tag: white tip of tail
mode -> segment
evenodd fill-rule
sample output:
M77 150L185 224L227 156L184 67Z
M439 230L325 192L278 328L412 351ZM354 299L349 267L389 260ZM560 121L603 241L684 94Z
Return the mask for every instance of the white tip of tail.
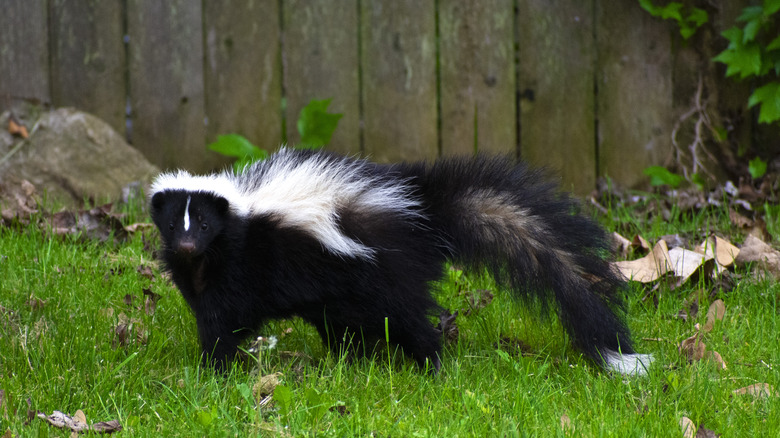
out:
M626 375L645 375L654 359L651 354L622 354L618 352L610 350L604 350L604 358L606 362L607 369Z

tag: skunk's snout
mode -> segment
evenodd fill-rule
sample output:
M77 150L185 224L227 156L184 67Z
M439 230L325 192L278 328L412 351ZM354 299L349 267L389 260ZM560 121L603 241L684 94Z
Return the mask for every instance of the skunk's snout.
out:
M194 240L188 239L180 240L176 249L177 253L187 256L192 256L196 251L196 245Z

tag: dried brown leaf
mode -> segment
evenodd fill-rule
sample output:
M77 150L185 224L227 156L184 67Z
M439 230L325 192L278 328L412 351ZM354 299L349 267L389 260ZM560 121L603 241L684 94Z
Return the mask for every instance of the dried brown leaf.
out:
M8 131L11 135L20 137L24 139L29 138L29 133L26 126L14 120L14 117L9 117L8 122Z
M83 412L81 413L81 417L76 416L74 417L69 416L60 411L54 410L52 414L47 416L45 413L38 413L37 417L47 422L51 425L58 428L67 428L75 432L81 432L90 429L85 420L83 422L81 418L83 416Z
M127 233L132 234L141 231L154 228L154 224L150 223L136 223L125 226L124 229Z
M253 393L256 400L260 400L265 397L272 394L274 390L279 383L279 378L283 375L280 371L272 374L261 376L258 380L253 387Z
M774 249L756 236L748 235L740 251L735 260L736 263L743 265L752 262L757 262L763 268L772 274L776 278L780 279L780 252Z
M647 283L655 281L671 270L674 265L671 261L668 248L666 242L662 240L656 244L651 253L640 259L629 261L620 261L612 264L626 279L643 283Z
M13 437L12 433L10 429L6 429L5 433L2 436L2 438L13 438Z
M680 279L680 284L684 283L689 278L702 267L706 267L705 264L707 257L696 252L677 247L669 250L668 255L669 259L672 264L672 270L675 276Z
M566 433L573 433L575 430L575 428L571 421L570 417L566 414L564 413L560 418L561 429Z
M125 230L120 219L121 215L117 214L111 213L112 204L107 204L88 210L57 212L49 218L52 232L57 235L67 235L71 234L85 236L90 239L94 239L103 242L111 238L112 234L115 238L122 240L127 238L128 234Z
M696 427L694 423L690 418L683 416L679 422L682 432L684 438L694 438L696 435Z
M632 247L637 251L643 253L649 252L651 248L650 243L646 239L639 235L635 235L631 243Z
M721 355L716 351L709 351L705 354L708 359L709 359L716 363L719 367L719 368L724 370L727 369L727 366Z
M449 310L443 309L439 317L440 321L436 328L448 342L453 342L457 340L459 336L459 330L455 321L458 315L458 311L450 314Z
M628 256L631 245L631 241L630 241L618 233L614 231L611 236L612 238L612 247L614 252L621 258L625 258Z
M94 423L91 427L92 430L98 433L107 433L109 434L115 432L121 431L122 427L118 420L109 420L111 421Z
M147 265L139 265L137 268L137 272L143 277L149 280L154 280L154 274L152 269L151 266Z
M481 309L489 305L492 301L494 297L493 293L489 290L483 289L478 290L466 292L466 297L469 302L471 310L476 310Z
M703 329L706 332L711 332L713 328L714 324L716 320L723 320L725 313L725 304L722 300L718 299L711 304L708 310L706 318L707 318Z
M48 300L43 300L38 298L32 297L31 297L24 303L28 306L33 310L37 310L42 309L45 305L47 301Z
M679 352L685 356L688 360L690 362L701 360L705 356L706 346L701 340L698 331L696 334L682 341L678 348Z
M757 383L752 385L734 390L731 392L735 395L746 395L751 396L755 398L766 398L770 397L777 396L777 393L773 387L767 383Z
M732 224L738 227L744 229L752 228L755 222L751 219L738 213L738 212L732 209L729 209L729 218Z
M154 293L151 289L143 288L144 302L144 310L147 315L153 315L156 309L156 304L161 297L161 295Z

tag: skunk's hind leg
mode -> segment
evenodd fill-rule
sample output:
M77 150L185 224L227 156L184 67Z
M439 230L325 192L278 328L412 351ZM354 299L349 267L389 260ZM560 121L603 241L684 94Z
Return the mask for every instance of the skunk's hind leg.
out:
M424 316L420 317L398 319L403 322L400 326L394 326L393 319L389 319L389 323L390 341L403 349L404 353L413 357L422 370L427 368L432 372L438 372L441 367L440 355L441 349L441 334L435 330L428 318Z

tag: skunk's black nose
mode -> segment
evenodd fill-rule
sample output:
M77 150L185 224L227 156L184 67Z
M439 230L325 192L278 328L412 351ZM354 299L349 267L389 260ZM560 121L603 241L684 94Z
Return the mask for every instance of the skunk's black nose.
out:
M177 252L183 255L191 255L195 252L196 248L195 242L192 240L181 240L178 245Z

